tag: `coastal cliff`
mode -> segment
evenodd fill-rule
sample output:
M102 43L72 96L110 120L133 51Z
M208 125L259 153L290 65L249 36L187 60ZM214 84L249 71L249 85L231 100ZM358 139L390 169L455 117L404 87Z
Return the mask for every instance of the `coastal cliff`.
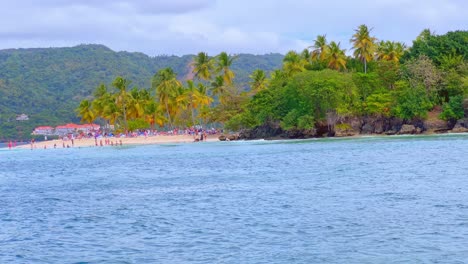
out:
M431 117L425 120L417 119L407 121L393 117L350 117L343 120L339 124L329 125L320 123L311 129L297 129L283 130L278 122L269 122L252 129L244 129L239 132L238 139L242 140L265 139L301 139L321 137L342 137L364 135L390 135L425 134L454 133L459 133L468 132L468 114L463 119L446 121Z

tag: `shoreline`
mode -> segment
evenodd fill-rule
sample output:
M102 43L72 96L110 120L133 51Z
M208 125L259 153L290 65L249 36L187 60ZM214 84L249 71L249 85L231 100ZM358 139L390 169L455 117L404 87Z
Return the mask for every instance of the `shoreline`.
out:
M257 138L241 139L231 141L253 141L257 140L274 141L301 140L326 139L349 139L372 138L391 138L396 137L394 138L405 137L415 137L422 136L420 137L429 136L449 136L464 135L468 135L468 132L451 132L439 133L431 132L427 133L426 131L422 133L406 134L396 134L388 135L384 133L378 134L379 133L365 134L359 134L347 136L334 136L312 137L302 137L292 138L277 136L273 137Z
M63 140L59 139L35 142L32 149L43 149L66 148L72 148L95 147L97 148L104 147L120 146L120 142L122 142L122 146L149 145L153 145L175 143L197 143L192 135L158 135L156 136L149 136L145 137L141 136L137 137L130 137L114 138L116 137L107 138L109 140L109 144L105 144L106 138L98 138L97 140L91 138L73 139L73 145L71 140ZM218 136L220 135L208 135L207 140L202 142L208 142L219 141ZM31 144L14 146L12 149L31 149ZM3 147L8 149L8 146Z
M118 138L107 138L114 144L104 144L105 139L103 138L97 139L98 146L95 145L96 143L94 138L74 139L74 146L71 145L71 140L51 140L36 142L35 141L33 149L54 149L54 143L57 148L86 148L97 147L95 148L120 146L120 140L122 140L122 146L156 145L176 143L181 143L185 144L190 143L197 143L191 135L159 135L157 136L140 137ZM415 137L434 136L445 136L468 135L468 132L450 132L448 133L431 133L409 134L394 135L378 134L360 134L349 136L318 137L296 138L275 137L248 139L231 140L234 141L254 141L258 140L273 141L315 140L338 139L385 138ZM223 142L218 139L219 135L209 135L206 141L202 142ZM12 147L12 149L31 149L31 144L25 144ZM103 146L100 146L101 139L103 142ZM8 145L4 147L0 149L7 149Z

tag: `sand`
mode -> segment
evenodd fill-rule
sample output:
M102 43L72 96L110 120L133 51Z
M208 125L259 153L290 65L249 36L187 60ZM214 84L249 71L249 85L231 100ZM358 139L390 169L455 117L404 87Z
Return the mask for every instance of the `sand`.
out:
M194 143L194 137L189 135L159 135L157 136L149 136L145 138L144 136L125 138L109 138L109 140L115 144L118 143L120 146L120 140L122 141L122 145L145 145L156 144L179 143ZM84 138L80 139L74 139L74 146L72 146L71 140L51 140L38 142L34 143L34 149L53 149L55 144L57 148L63 148L63 144L68 145L72 148L85 147L96 147L94 138ZM220 135L209 135L206 141L211 142L215 141L219 141L218 136ZM113 145L105 145L105 138L98 138L97 141L99 147L101 139L104 147L110 147ZM30 149L32 144L27 144L16 147L17 148Z

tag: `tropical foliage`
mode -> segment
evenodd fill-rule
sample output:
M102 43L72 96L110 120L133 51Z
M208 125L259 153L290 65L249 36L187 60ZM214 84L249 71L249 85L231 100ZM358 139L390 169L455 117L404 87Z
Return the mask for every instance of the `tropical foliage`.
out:
M442 118L448 120L460 118L464 116L463 100L467 95L467 71L466 54L463 48L454 44L460 42L467 44L466 32L448 33L456 39L441 37L451 45L459 48L448 53L436 50L446 46L440 38L425 30L414 42L415 48L407 48L403 43L390 41L377 41L376 37L371 36L371 30L365 25L360 25L355 31L351 38L353 57L348 57L338 42L332 41L328 42L325 35L318 35L312 45L301 52L290 51L284 56L282 68L271 72L269 79L263 70L257 69L250 74L249 89L246 93L241 86L235 82L235 75L231 68L236 57L223 52L213 58L202 52L193 59L192 65L194 80L189 80L184 86L178 81L175 73L169 67L158 72L153 78L152 85L155 95L153 100L149 99L150 105L159 109L152 111L152 118L159 112L159 125L173 126L202 124L206 122L220 124L234 130L258 126L268 122L277 122L284 130L309 129L353 116L397 117L405 120L424 119L432 108L437 105L443 105ZM106 96L115 99L108 101L119 109L121 114L116 120L122 120L124 127L126 118L137 118L137 116L125 116L125 110L130 113L138 93L131 93L126 106L120 98L122 89L114 84L117 89L116 95ZM90 109L90 105L100 105L83 100L77 110L84 122L100 115ZM438 45L428 49L422 49L421 41L427 45L435 41ZM96 91L97 98L102 97L103 86L99 86ZM442 56L435 62L430 56L434 53ZM464 34L465 38L460 38L458 34Z
M399 42L377 40L366 25L360 25L350 39L353 46L353 57L347 57L339 42L332 41L328 42L325 35L319 35L311 46L301 52L290 51L284 56L282 68L271 72L269 79L265 71L258 69L251 72L248 90L235 82L235 75L231 68L236 57L223 52L213 58L202 52L193 58L192 67L194 80L188 80L184 86L177 80L177 76L171 68L160 70L153 76L152 87L156 95L146 101L152 109L150 117L159 120L158 125L168 127L194 125L208 123L224 125L233 130L258 126L268 122L278 122L284 130L309 129L352 116L398 117L405 120L424 119L432 108L437 105L443 105L443 112L441 118L448 120L462 117L464 113L462 105L463 99L467 94L467 77L466 54L456 51L446 54L435 63L428 55L422 53L419 45L415 51ZM137 115L125 117L125 109L133 109L138 94L130 93L127 108L118 100L108 101L119 109L122 114L112 121L121 120L125 124L126 118L138 119ZM90 112L90 105L100 106L84 99L77 110L84 122L98 116L98 112ZM424 31L415 43L435 37ZM100 85L94 93L99 99L105 89ZM107 97L118 97L122 92L119 88L116 94ZM419 56L414 56L412 52L418 52Z
M325 34L317 36L310 47L299 52L291 51L284 56L273 54L263 56L242 54L230 55L226 51L212 57L203 51L194 56L150 58L141 54L127 53L116 53L101 46L92 46L89 55L89 45L62 50L75 59L70 61L62 61L43 50L34 58L48 56L54 63L40 65L31 59L26 64L25 55L19 51L0 51L0 69L9 69L0 73L0 98L21 98L21 104L0 99L0 110L11 119L13 114L26 109L40 109L39 114L33 116L35 121L53 125L63 120L76 121L77 117L69 117L69 112L75 113L83 123L96 122L112 125L121 132L145 128L165 129L210 124L235 130L254 127L270 122L276 122L284 129L310 129L351 117L365 117L370 116L395 117L407 120L424 119L435 106L442 106L443 112L441 118L451 120L463 117L462 104L468 93L468 67L467 61L468 31L449 32L444 35L436 35L425 29L409 48L402 43L387 40L378 42L367 25L360 25L350 37L352 48L348 57L338 41L328 41ZM12 122L2 122L1 128L25 135L28 130ZM44 84L36 85L38 78L49 80L48 89L44 89ZM57 72L68 75L68 80ZM90 64L90 73L84 70ZM10 88L21 85L24 89ZM59 99L60 104L52 104ZM88 61L92 64L78 62Z
M118 75L132 82L127 88L128 93L135 87L146 88L153 97L156 90L150 89L152 77L161 69L170 68L176 73L177 79L182 82L193 77L193 68L192 63L198 55L173 56L163 55L151 57L141 53L125 52L115 52L102 45L80 45L72 48L16 49L0 50L0 140L15 139L29 139L31 131L36 127L46 125L55 126L71 122L80 122L81 115L77 117L76 109L82 100L87 100L91 103L94 110L105 111L108 116L107 121L115 119L118 115L116 105L102 103L110 98L101 98L101 108L105 105L106 109L99 109L94 93L95 87L105 84L109 92L114 89L112 83ZM236 85L243 90L248 90L250 80L249 75L256 69L261 69L268 73L280 67L283 55L279 54L253 55L249 54L238 54L232 62L231 69L235 74ZM29 116L29 121L16 121L16 116L23 113ZM211 76L202 76L200 72L194 79L197 83L199 79L207 78L211 80ZM156 125L163 122L159 118L148 120ZM209 71L215 65L213 61L213 66L208 66ZM207 55L208 62L213 57Z

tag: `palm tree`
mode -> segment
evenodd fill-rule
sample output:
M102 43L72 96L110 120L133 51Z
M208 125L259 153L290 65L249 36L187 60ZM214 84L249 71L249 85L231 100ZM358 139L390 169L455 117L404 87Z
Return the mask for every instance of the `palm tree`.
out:
M127 88L130 84L130 81L129 81L122 77L118 76L113 82L112 84L118 91L115 98L116 105L122 109L122 113L123 117L124 125L125 132L127 133L128 128L127 115L127 104L129 97L127 92Z
M237 57L233 57L229 56L226 52L222 52L217 56L216 67L216 71L222 73L222 76L226 85L231 85L235 76L234 72L231 69L232 64L234 60Z
M326 37L326 35L318 35L314 42L314 45L313 45L308 48L313 48L312 52L311 53L311 58L313 61L317 61L324 62L328 55L328 47Z
M329 43L329 52L327 58L328 63L328 67L335 70L346 69L346 61L345 50L340 49L340 43L337 43L333 41Z
M255 94L262 90L266 89L267 85L268 82L264 71L259 69L255 70L254 70L252 74L249 76L251 79L250 85L251 87L251 91L254 95Z
M149 92L145 89L141 90L137 90L139 89L135 87L130 91L130 94L128 104L128 117L133 119L137 119L143 117L144 115L144 108L147 103L150 99L150 97Z
M107 102L104 107L103 115L102 117L107 120L108 120L110 124L115 125L117 124L117 120L122 116L122 109L118 107L119 106L115 103L115 99L113 97L112 100L107 101Z
M288 76L287 75L284 71L280 69L276 69L270 73L270 79L271 81L280 80L286 80Z
M151 129L154 129L154 125L157 124L162 127L166 121L166 118L164 118L164 111L162 111L161 107L159 107L158 103L154 101L149 101L145 106L144 111L145 109L144 115L144 119L151 125Z
M194 97L195 103L196 106L197 104L197 107L209 106L213 100L213 98L208 95L207 92L207 87L201 83L199 83Z
M213 96L217 96L219 97L219 101L223 104L226 103L227 96L226 98L226 96L228 92L227 85L226 87L225 82L223 76L217 76L213 81L211 84L211 92Z
M283 59L283 68L288 75L288 76L292 76L296 73L301 72L305 70L305 66L308 62L302 58L297 52L293 51L289 51L285 56Z
M103 84L99 85L94 92L94 96L95 98L92 102L92 107L95 113L96 117L99 117L105 120L106 128L109 123L109 121L110 120L106 119L106 112L105 114L106 107L109 103L109 102L113 101L112 95L108 92L107 87Z
M364 63L364 68L366 74L367 72L367 62L372 60L374 54L377 38L370 36L370 31L373 29L368 29L367 25L362 24L356 29L354 34L350 41L353 45L354 53L353 53L355 57Z
M302 58L303 59L308 63L310 63L311 59L311 51L310 53L309 49L305 48L307 49L303 49L303 50L300 54L300 55Z
M192 125L196 125L195 118L195 112L200 106L204 105L208 105L214 100L206 94L206 87L201 83L199 83L197 88L192 80L188 80L187 85L183 92L177 97L177 102L181 105L185 107L190 110L192 121Z
M399 62L400 59L403 55L405 51L406 47L403 43L399 42L385 41L381 41L378 45L376 55L377 59L386 61Z
M79 107L75 110L77 111L79 116L81 116L81 122L92 123L95 119L95 114L92 108L92 103L88 100L83 100L82 102L81 100Z
M166 68L157 72L154 76L152 82L152 86L156 91L157 96L160 103L164 106L171 129L173 128L173 121L171 115L171 111L174 107L174 99L177 94L177 90L182 84L176 79L176 75L171 68ZM170 106L170 102L172 103Z
M193 70L195 78L196 76L199 80L203 80L208 81L211 77L212 72L214 69L214 61L209 57L207 53L201 52L199 52L192 62Z
M187 86L183 88L182 92L177 96L176 100L178 104L179 105L190 111L192 121L192 125L195 125L194 109L193 100L194 91L196 90L196 86L194 84L193 80L187 80Z
M107 93L108 95L108 90L105 84L100 84L95 90L93 94L95 98L100 98L106 95Z

